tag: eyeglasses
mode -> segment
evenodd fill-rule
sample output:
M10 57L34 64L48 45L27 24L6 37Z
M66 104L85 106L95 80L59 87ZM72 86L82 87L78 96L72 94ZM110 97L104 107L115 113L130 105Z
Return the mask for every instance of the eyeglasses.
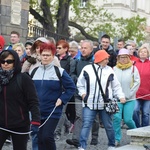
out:
M4 63L10 64L14 63L14 60L10 59L6 60L1 60L1 62L0 60L1 64L6 64Z
M120 59L127 59L129 57L120 57Z
M62 49L62 47L57 47L57 49Z
M46 57L44 56L48 57L52 55L49 54L43 54L40 56Z

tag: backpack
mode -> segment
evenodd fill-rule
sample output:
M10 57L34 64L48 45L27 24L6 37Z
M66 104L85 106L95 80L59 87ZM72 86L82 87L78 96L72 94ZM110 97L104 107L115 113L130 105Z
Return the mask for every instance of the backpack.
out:
M27 73L21 73L17 75L17 84L20 90L23 91L22 84L22 74L26 74L30 76L32 79L36 71L39 67L36 67L36 69L35 67L31 73L31 75L30 75ZM54 66L55 71L57 76L60 81L61 86L62 85L61 80L61 75L58 67L56 66Z

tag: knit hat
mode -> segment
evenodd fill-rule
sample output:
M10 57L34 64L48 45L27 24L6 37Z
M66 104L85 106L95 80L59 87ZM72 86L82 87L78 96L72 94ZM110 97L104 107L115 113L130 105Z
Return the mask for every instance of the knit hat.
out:
M2 48L3 49L5 44L5 40L3 36L0 35L0 45Z
M35 42L38 41L40 41L44 43L49 43L49 39L48 41L45 37L40 37L36 39Z
M32 46L34 42L34 40L32 39L28 39L25 44L25 48L27 45L31 45Z
M130 55L130 53L128 49L122 48L121 50L120 48L118 55Z
M94 56L95 60L94 58L94 63L98 63L102 61L107 58L109 58L110 55L104 50L98 50L95 54Z

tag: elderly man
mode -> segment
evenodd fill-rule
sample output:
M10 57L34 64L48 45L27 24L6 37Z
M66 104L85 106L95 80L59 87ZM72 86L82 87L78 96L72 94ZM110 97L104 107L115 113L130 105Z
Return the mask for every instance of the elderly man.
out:
M71 75L73 78L75 82L76 83L79 76L84 66L88 65L88 64L93 62L93 42L89 40L83 40L81 44L81 55L80 59L76 59L76 66L74 67L75 69L73 73ZM76 90L75 97L75 106L76 116L74 124L74 128L73 132L72 139L68 139L66 140L67 144L71 145L75 145L73 146L77 147L79 146L79 140L82 124L82 106L81 102L82 100L81 96L79 96L77 91Z

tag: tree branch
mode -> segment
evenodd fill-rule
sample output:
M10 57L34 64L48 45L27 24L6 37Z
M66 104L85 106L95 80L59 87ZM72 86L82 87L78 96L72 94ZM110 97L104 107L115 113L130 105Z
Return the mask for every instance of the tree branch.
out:
M71 21L69 21L69 26L71 26L77 28L79 31L80 29L81 34L83 35L88 39L94 41L98 41L98 38L96 38L86 33L83 27L76 23Z
M43 17L31 7L30 6L29 10L32 15L33 15L36 20L38 20L43 26L44 20L45 22L44 18L45 17Z

